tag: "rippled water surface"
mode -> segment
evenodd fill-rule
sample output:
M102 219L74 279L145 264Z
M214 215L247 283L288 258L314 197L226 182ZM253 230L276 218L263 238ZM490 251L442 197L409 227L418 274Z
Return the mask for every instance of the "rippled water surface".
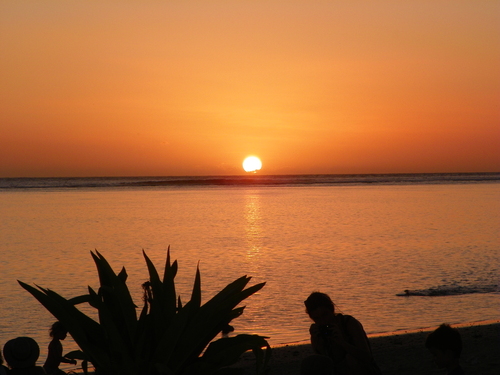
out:
M266 287L247 300L245 313L233 323L237 333L257 333L269 336L272 344L307 340L309 322L304 312L303 301L311 291L319 290L330 294L343 312L356 316L370 333L432 326L444 322L455 323L499 318L500 183L470 184L341 186L253 186L163 187L159 186L118 188L37 189L0 191L0 243L2 257L0 283L0 344L15 336L28 335L36 338L42 348L42 359L49 340L47 331L53 319L34 299L17 284L16 279L50 288L68 297L85 293L87 285L97 286L97 279L90 251L96 249L106 257L117 271L124 265L129 273L129 285L139 306L141 295L140 284L147 278L147 272L142 255L143 248L162 271L167 247L171 246L171 256L179 261L178 288L184 300L188 300L198 261L201 272L204 301L232 280L243 275L253 276L251 283L266 281ZM401 297L404 291L437 291L438 295ZM69 338L64 348L70 350L74 345Z

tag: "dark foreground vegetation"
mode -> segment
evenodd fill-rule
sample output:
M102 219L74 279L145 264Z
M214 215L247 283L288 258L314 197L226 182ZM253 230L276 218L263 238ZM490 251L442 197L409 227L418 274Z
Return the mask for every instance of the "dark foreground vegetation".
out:
M127 285L127 274L124 267L117 275L107 261L98 251L91 253L99 275L100 287L96 290L89 286L87 294L68 299L51 290L38 286L34 287L20 281L20 285L30 293L59 321L65 326L81 350L68 353L66 357L81 360L84 373L90 364L98 375L139 375L230 374L238 370L228 367L237 362L243 353L252 350L255 356L255 372L263 375L269 361L271 349L264 336L243 334L214 340L219 333L234 319L243 313L244 307L237 307L242 301L262 288L265 282L246 288L251 278L244 276L229 284L205 304L201 305L201 276L198 268L190 300L185 305L177 295L174 280L178 269L177 260L171 264L169 250L161 279L154 265L143 250L150 279L143 284L144 294L142 310L138 313ZM76 306L82 303L87 303L97 310L98 322L80 311Z

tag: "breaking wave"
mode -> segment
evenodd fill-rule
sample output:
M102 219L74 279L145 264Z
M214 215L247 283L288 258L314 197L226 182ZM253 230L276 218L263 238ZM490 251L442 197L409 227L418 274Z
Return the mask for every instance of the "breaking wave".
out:
M462 184L485 183L500 183L500 173L435 173L433 174L380 174L336 175L332 174L310 175L259 175L261 174L234 176L176 176L154 177L90 177L82 178L78 177L68 178L0 178L0 190L23 189L112 188L169 187L173 188L178 187L229 186L342 186L385 185L432 184Z

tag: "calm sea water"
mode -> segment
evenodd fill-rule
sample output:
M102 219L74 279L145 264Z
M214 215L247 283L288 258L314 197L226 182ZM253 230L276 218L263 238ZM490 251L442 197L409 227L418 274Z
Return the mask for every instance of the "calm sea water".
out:
M167 247L171 245L171 256L179 261L178 288L184 300L188 300L198 262L201 272L204 301L242 274L252 276L252 284L265 281L267 286L246 301L245 313L233 323L237 333L256 333L269 336L272 345L308 340L309 321L304 312L303 301L312 291L319 290L330 294L341 310L358 318L369 333L428 327L444 322L455 323L500 318L498 281L500 273L500 174L469 175L316 176L259 176L253 179L232 177L91 179L0 179L0 243L2 256L0 278L0 345L11 338L23 335L35 337L42 349L41 360L45 358L49 327L53 319L36 300L17 284L17 279L50 288L69 298L84 293L87 285L97 286L98 282L90 251L96 249L108 259L117 272L124 265L129 275L128 283L139 305L141 297L140 285L148 276L142 253L142 248L162 270ZM422 295L407 297L396 296L407 289ZM64 350L76 348L68 337Z

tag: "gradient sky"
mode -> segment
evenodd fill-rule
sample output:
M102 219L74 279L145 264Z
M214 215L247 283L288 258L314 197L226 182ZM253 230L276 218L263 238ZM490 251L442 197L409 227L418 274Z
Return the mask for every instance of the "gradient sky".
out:
M257 155L263 160L262 174L465 172L500 171L500 1L492 1L198 1L15 1L0 1L0 177L195 175L228 175L244 173L241 164L246 155Z

